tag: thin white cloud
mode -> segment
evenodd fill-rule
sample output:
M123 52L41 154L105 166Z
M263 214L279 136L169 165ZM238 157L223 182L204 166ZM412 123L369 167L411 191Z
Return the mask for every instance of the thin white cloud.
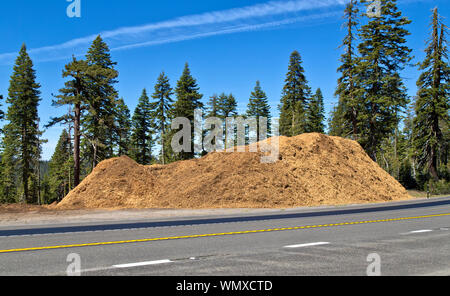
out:
M210 12L202 14L186 16L167 21L140 26L121 28L113 31L103 32L102 34L105 38L112 37L116 37L122 35L136 34L156 30L183 27L188 27L237 21L245 19L263 17L283 14L328 7L345 4L349 0L299 0L295 1L281 1L277 2L273 1L267 3L220 11Z
M228 34L284 25L306 19L308 19L308 15L300 17L296 14L307 11L330 8L344 5L349 0L292 0L288 1L272 1L256 5L181 17L170 20L138 26L120 28L113 30L101 32L80 38L73 39L64 43L50 46L46 46L29 50L30 55L38 61L44 61L59 60L70 57L72 54L79 55L83 54L89 45L99 33L110 45L113 49L122 50L193 39L223 34ZM0 55L0 64L11 64L18 53L5 53ZM327 13L315 14L315 18L328 17Z
M143 42L139 43L130 44L113 48L112 50L115 51L131 49L150 46L158 45L177 42L196 39L220 35L230 34L243 32L254 31L287 25L295 23L303 22L337 16L341 15L341 11L337 11L333 12L323 13L318 14L310 15L304 17L300 17L290 18L279 21L269 22L260 24L250 25L246 25L236 26L219 30L203 33L187 35L178 36L170 38L160 40Z

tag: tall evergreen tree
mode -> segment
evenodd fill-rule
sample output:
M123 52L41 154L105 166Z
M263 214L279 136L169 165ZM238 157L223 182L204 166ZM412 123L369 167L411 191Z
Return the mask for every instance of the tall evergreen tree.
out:
M323 96L322 92L319 87L316 92L312 97L309 103L308 110L308 132L324 133L325 127L324 125L325 115Z
M234 96L231 94L228 95L224 93L220 94L221 95L214 94L210 99L207 104L207 111L208 109L207 117L215 117L223 119L237 115L237 102Z
M256 117L257 123L257 137L258 141L264 139L260 139L260 125L259 120L262 116L262 118L267 118L268 127L270 127L270 122L271 116L270 111L270 107L266 93L262 89L259 81L257 81L254 89L251 94L247 108L246 117ZM266 129L269 131L271 128Z
M362 95L359 101L358 119L358 127L359 141L370 156L375 160L377 151L384 139L393 133L400 120L400 115L406 108L408 101L405 87L399 72L411 61L411 50L406 45L406 37L410 34L404 27L411 23L398 9L396 0L381 0L381 15L372 17L369 22L361 27L359 35L361 42L358 47L360 56L356 70L357 74L357 92ZM371 1L363 0L362 2L371 4Z
M56 96L57 100L53 101L53 106L59 106L70 105L70 112L64 116L53 118L51 120L45 127L49 127L59 123L73 126L74 135L73 136L73 142L74 183L74 187L78 186L80 182L81 168L80 150L81 144L81 137L82 131L81 124L83 115L89 107L89 84L95 79L97 71L91 71L92 67L89 66L86 61L73 58L72 62L66 65L62 75L64 79L70 77L72 79L65 82L65 87L59 90L60 94Z
M233 94L225 95L227 94L222 93L219 98L219 115L220 115L224 118L232 117L237 116L237 102Z
M29 203L33 203L37 202L37 195L33 194L39 191L37 187L36 164L39 164L40 154L40 141L39 137L42 133L39 129L38 107L40 99L40 86L36 81L36 76L32 61L29 56L25 45L23 45L17 58L13 69L13 73L11 77L7 102L9 105L6 117L8 123L4 129L5 132L3 144L2 167L2 187L5 200L17 200L17 196L13 196L18 188L18 200Z
M356 80L356 74L357 58L355 46L355 40L356 38L355 31L358 26L358 15L359 11L358 7L357 0L351 0L347 5L344 14L346 20L345 25L347 33L341 46L345 50L340 59L341 65L338 69L342 76L338 79L338 85L335 94L339 99L338 104L332 112L330 122L330 129L329 134L337 136L346 137L350 135L356 140L358 137L358 126L357 122L359 105L358 98Z
M73 166L73 159L71 158L72 148L71 140L65 128L60 137L56 147L53 155L49 163L49 175L48 179L50 196L46 197L46 202L51 203L55 201L59 201L63 199L73 187L73 174L72 170Z
M116 110L116 122L114 130L115 137L114 140L117 146L117 156L127 155L129 146L131 126L131 122L130 111L122 97L117 101Z
M140 98L137 106L135 110L132 118L131 153L131 157L138 163L143 165L147 165L151 163L152 159L153 137L153 133L154 123L152 119L152 107L149 98L147 94L146 89L144 89Z
M431 28L432 27L431 37L425 50L426 54L425 60L419 64L419 70L423 71L420 76L417 82L418 91L415 109L416 113L416 117L414 121L414 145L418 153L420 164L424 167L434 180L438 180L439 176L438 167L439 151L441 147L445 147L443 151L448 150L448 138L445 140L443 127L446 126L447 130L449 126L449 115L448 111L450 108L449 102L450 92L450 70L447 46L446 33L446 27L438 13L437 7L433 12Z
M189 119L191 123L191 126L194 126L194 111L197 109L202 109L205 107L201 101L203 95L199 93L199 88L196 80L191 74L188 63L186 63L182 74L180 78L177 83L177 86L175 90L176 100L173 106L173 113L172 111L173 118L182 117ZM177 160L182 160L191 159L195 157L194 148L194 136L192 131L191 144L191 152L182 152L177 154L176 157ZM173 134L173 131L170 133Z
M306 79L301 57L298 51L294 51L290 57L290 61L287 75L286 76L285 85L283 89L283 95L281 99L281 103L279 107L280 111L280 118L279 122L280 128L280 134L284 136L294 136L303 133L307 131L307 109L308 101L311 95L311 91L309 87Z
M166 134L168 131L170 115L171 115L173 101L171 97L173 94L172 88L171 88L169 79L163 71L159 76L157 82L155 86L155 90L152 96L154 100L152 104L152 116L154 120L155 124L155 128L158 132L156 139L158 140L161 147L161 152L160 159L162 164L166 164L169 159L168 152L166 148L167 146L165 142L166 138Z
M207 104L207 111L208 109L207 117L215 117L224 120L222 129L226 130L226 118L237 116L237 102L234 96L231 94L228 95L224 93L220 94L221 95L214 94L210 99ZM225 137L224 141L225 149L227 145L227 134L225 131L224 136ZM237 131L237 127L235 127L235 134Z
M217 94L213 94L210 98L210 99L207 103L207 109L208 113L205 115L208 117L219 117L220 107L220 99L218 95Z
M86 57L87 64L90 66L97 66L91 70L96 71L95 76L97 78L89 83L89 105L88 112L83 120L83 133L85 134L84 149L89 158L93 169L98 162L113 156L114 146L114 134L118 134L115 129L116 115L116 109L118 94L114 87L117 82L118 73L115 69L116 63L112 61L108 45L102 40L101 36L97 36L88 51Z

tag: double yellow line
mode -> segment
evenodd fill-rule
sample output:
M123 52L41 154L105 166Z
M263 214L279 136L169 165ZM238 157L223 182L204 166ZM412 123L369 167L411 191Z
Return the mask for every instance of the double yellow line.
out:
M162 241L197 238L213 237L235 235L258 233L282 231L306 229L343 226L350 225L363 224L376 223L389 222L421 219L446 216L450 216L450 213L443 214L427 215L422 216L408 217L363 221L347 222L327 224L292 227L257 230L242 231L206 234L167 237L143 239L129 240L106 242L88 243L82 244L62 245L41 247L0 250L0 253L9 253L31 251L35 251L59 249L82 247L113 245L150 242L158 241Z

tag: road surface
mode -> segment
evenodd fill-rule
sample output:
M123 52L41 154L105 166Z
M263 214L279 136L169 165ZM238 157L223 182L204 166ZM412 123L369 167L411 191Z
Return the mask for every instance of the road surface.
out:
M383 275L450 275L450 197L425 200L415 200L391 203L337 207L290 209L260 214L242 214L173 219L95 223L84 223L49 226L17 227L0 227L0 275L66 275L75 266L80 266L81 275L149 275L205 276L226 275L237 276L248 275L257 276L276 275L367 275L368 271ZM375 262L379 267L373 268Z

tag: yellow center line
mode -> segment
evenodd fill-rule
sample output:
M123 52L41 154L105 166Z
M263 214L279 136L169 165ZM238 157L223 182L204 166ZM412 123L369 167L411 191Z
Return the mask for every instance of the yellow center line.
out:
M362 221L347 222L328 224L314 225L280 228L256 230L229 232L193 235L179 236L155 238L128 240L107 242L87 243L81 244L63 245L27 248L16 249L0 250L0 253L10 253L17 252L34 251L58 249L82 247L113 245L124 244L162 241L194 238L213 237L235 235L257 233L271 232L306 229L316 228L333 227L349 225L377 223L410 220L438 217L446 216L450 216L449 212L444 214L426 215L422 216L385 219Z

